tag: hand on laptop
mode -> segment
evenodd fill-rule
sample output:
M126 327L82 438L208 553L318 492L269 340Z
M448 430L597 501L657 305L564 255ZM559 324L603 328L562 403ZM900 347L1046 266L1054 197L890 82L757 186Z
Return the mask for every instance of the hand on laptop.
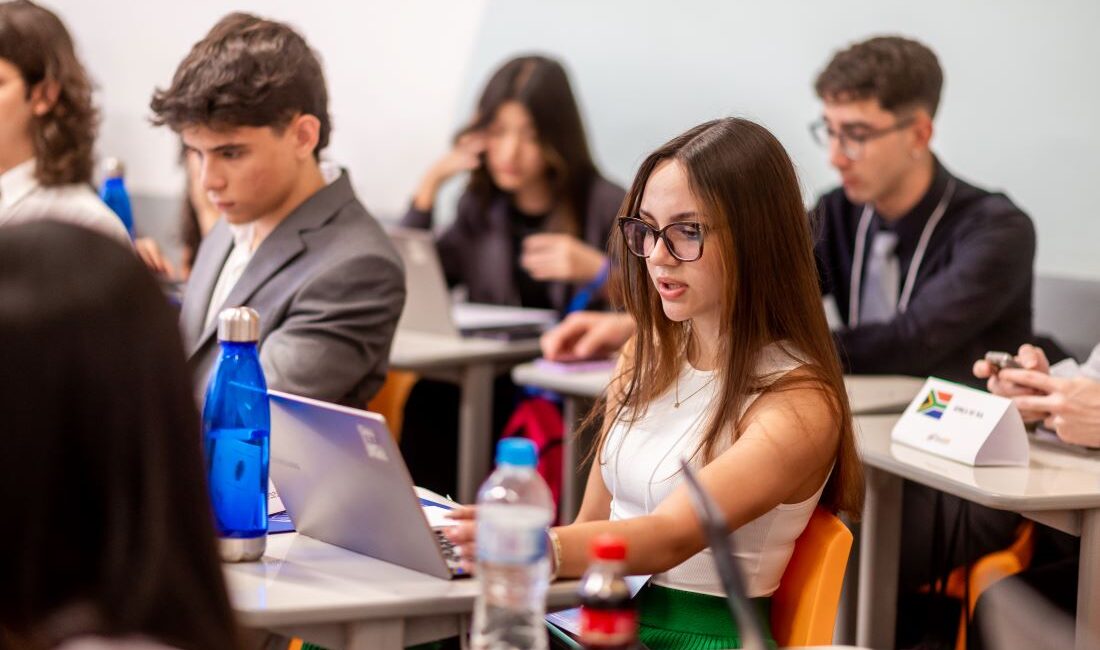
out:
M543 357L553 361L570 361L606 357L621 348L634 332L635 326L630 316L624 313L592 312L583 311L570 314L562 322L542 336L540 341Z
M532 278L542 281L562 281L584 283L595 279L600 272L606 258L603 252L568 234L554 233L541 233L526 237L523 242L520 264Z
M450 512L449 517L456 521L455 525L445 529L444 533L454 545L462 559L463 570L473 575L476 565L476 506L459 506Z
M986 379L989 392L1004 397L1032 396L1042 394L1029 385L1014 383L1013 378L1020 372L1030 372L1044 376L1049 374L1049 362L1041 348L1026 344L1020 347L1015 359L1022 367L1024 371L1007 369L999 371L991 364L984 360L977 360L973 367L973 373L977 378ZM1024 422L1033 422L1045 419L1050 414L1040 411L1026 411L1017 404Z

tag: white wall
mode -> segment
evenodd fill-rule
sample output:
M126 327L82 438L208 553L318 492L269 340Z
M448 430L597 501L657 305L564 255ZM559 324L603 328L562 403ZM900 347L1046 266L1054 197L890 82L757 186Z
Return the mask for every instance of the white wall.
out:
M328 156L351 168L352 178L366 203L379 214L392 214L403 208L419 170L450 137L467 63L484 5L483 1L439 2L428 0L352 3L333 0L241 0L231 3L215 0L181 2L120 0L46 0L71 29L82 57L98 85L104 117L98 149L103 155L118 155L128 162L127 181L132 193L179 194L184 178L176 163L179 143L169 129L150 127L148 106L154 87L166 88L180 60L220 17L232 10L248 11L294 24L321 55L329 87L334 133Z
M1100 278L1100 260L1093 252L1100 239L1100 217L1093 187L1100 179L1100 38L1100 4L1089 0L928 0L918 3L842 0L643 2L639 0L456 0L348 3L243 0L234 5L205 0L190 3L56 0L52 4L68 23L100 87L105 119L100 149L129 160L131 183L138 192L173 193L179 188L172 135L145 126L151 88L166 85L179 59L219 16L230 9L251 10L296 24L322 54L329 78L335 127L331 157L349 166L364 201L380 216L400 213L424 167L441 153L456 126L465 120L482 83L502 58L534 49L558 55L570 67L597 158L609 176L625 183L646 151L691 125L721 114L752 117L774 130L799 165L808 199L835 181L823 155L811 141L805 126L820 113L811 81L836 48L875 33L902 33L926 41L939 55L946 72L946 86L937 123L936 149L951 170L976 184L1005 191L1037 221L1040 271Z

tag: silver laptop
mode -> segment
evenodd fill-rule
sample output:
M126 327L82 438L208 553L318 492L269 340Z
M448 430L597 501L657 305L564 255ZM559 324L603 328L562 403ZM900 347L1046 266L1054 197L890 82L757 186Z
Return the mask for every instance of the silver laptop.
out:
M270 476L296 529L302 534L366 555L444 579L466 575L452 545L442 534L447 510L455 504L441 500L422 499L415 489L406 466L382 415L271 390L271 449Z
M497 338L515 338L536 337L543 331L556 323L558 315L554 310L536 309L472 303L452 303L432 232L426 230L391 228L388 232L404 263L406 274L406 303L397 327L399 331L409 331L455 337L464 336L485 336Z

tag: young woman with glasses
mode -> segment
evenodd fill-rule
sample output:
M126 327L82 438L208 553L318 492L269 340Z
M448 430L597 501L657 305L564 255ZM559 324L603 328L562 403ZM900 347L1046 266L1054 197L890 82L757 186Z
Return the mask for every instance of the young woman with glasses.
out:
M629 192L612 250L616 268L617 299L637 323L636 335L626 345L607 396L604 419L582 507L576 522L550 531L558 576L578 576L585 570L589 541L599 533L615 533L628 539L628 573L652 576L639 595L641 638L650 648L697 647L737 647L740 641L723 598L723 590L679 469L680 458L691 459L705 488L725 514L749 595L766 612L798 538L816 506L855 514L861 507L862 483L841 371L821 306L810 233L793 164L777 140L762 127L746 120L730 118L705 123L670 141L645 159ZM474 558L474 522L464 520L449 532L466 557Z

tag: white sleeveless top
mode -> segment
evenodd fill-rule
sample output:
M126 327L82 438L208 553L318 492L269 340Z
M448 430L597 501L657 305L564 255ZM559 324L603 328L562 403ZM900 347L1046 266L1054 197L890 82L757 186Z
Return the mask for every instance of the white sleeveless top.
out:
M644 417L632 425L621 422L613 424L601 457L603 479L612 496L610 520L620 520L650 514L682 482L679 460L691 456L698 446L717 392L718 377L713 372L696 370L685 362L679 381L680 408L673 408L676 399L673 387L650 404ZM824 483L813 496L797 504L782 504L733 532L730 537L735 551L735 559L744 578L748 597L769 596L775 592L792 554L795 542L809 521L824 488ZM654 585L718 596L725 596L709 547L668 571L651 577ZM756 374L769 384L804 363L773 344L762 349ZM704 464L697 457L692 464L698 468ZM746 403L746 409L756 399L754 394ZM725 451L719 446L715 453Z

